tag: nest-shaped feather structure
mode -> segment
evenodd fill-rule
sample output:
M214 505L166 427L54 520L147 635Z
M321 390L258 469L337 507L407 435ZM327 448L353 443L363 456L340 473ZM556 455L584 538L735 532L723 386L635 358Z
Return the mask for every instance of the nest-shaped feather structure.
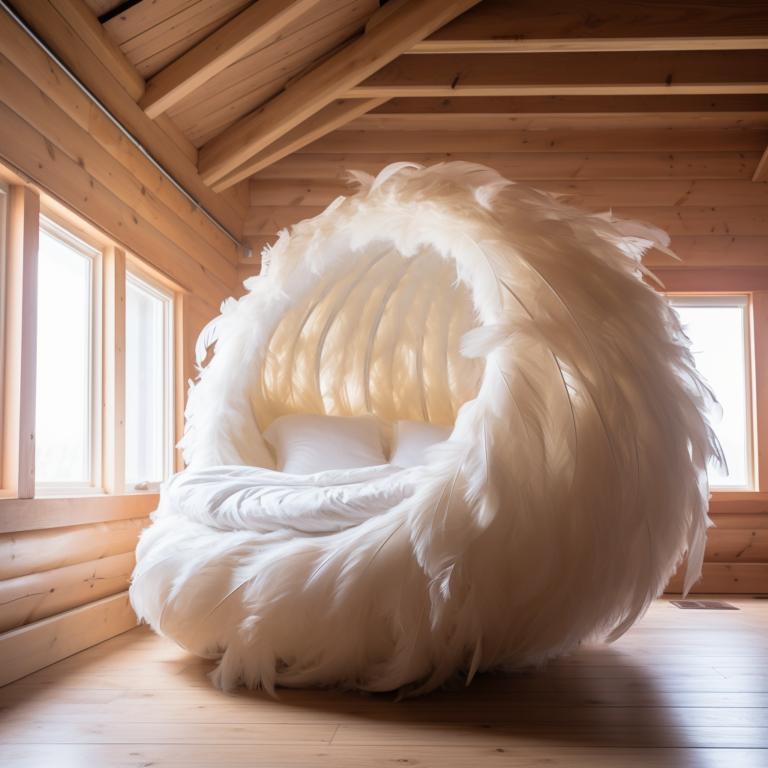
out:
M242 299L228 301L201 339L199 355L215 340L215 354L190 392L184 448L188 467L165 484L153 524L141 538L130 596L137 614L164 635L203 657L221 659L212 679L220 687L330 686L416 695L461 675L467 682L479 670L540 665L588 640L614 640L639 619L687 554L686 590L699 577L708 522L707 462L720 456L707 418L714 396L698 375L678 319L662 293L652 288L640 258L651 247L665 249L670 239L652 226L569 207L549 195L507 180L486 167L456 162L427 167L398 162L376 177L354 173L358 191L282 234ZM350 415L373 412L389 423L403 419L455 425L450 440L430 449L426 465L401 471L389 465L300 476L278 473L261 433L279 416L295 413Z

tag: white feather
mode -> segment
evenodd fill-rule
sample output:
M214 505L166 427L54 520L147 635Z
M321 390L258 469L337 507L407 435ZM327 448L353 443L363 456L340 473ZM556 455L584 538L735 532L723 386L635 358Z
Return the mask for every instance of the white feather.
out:
M405 162L388 167L376 178L354 173L361 190L285 233L264 258L264 274L247 282L249 292L206 329L196 349L199 361L214 340L216 353L189 395L184 449L189 468L166 483L153 524L140 539L131 597L138 616L194 653L221 660L213 681L222 688L331 685L412 695L434 688L456 673L543 663L590 638L616 638L639 618L688 552L686 590L699 576L707 523L706 461L721 454L704 415L713 405L713 396L697 373L677 317L664 298L640 280L644 250L669 243L657 228L565 206L546 193L507 181L488 168L459 162L423 167ZM426 465L401 472L389 466L300 477L277 474L261 433L278 415L301 412L355 414L370 409L389 422L407 418L455 425L450 440L430 450Z

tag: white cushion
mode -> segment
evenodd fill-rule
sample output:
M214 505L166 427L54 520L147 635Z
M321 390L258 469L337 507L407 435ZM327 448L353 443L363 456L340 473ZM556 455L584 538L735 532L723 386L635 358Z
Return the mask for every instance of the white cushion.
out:
M350 417L339 417L311 414L298 414L279 417L264 431L263 436L276 452L276 471L297 475L305 475L328 470L345 470L386 464L385 447L386 443L382 424L378 418L372 414Z
M424 422L402 420L397 422L393 434L390 463L400 468L409 468L426 464L424 452L433 445L446 441L453 431L453 427L440 425Z

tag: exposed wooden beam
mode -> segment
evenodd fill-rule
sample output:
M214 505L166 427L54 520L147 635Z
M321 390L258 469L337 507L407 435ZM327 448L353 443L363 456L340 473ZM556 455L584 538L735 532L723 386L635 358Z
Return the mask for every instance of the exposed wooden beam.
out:
M50 0L51 5L56 9L90 50L94 52L104 66L123 87L136 102L141 98L145 90L145 81L135 68L129 61L83 0Z
M723 112L738 113L765 113L768 117L768 95L758 94L680 95L671 100L662 95L637 95L630 94L622 96L527 96L505 97L468 97L445 99L432 97L414 98L398 97L387 101L370 111L372 117L387 117L391 115L425 115L432 114L442 117L458 114L538 114L542 113L591 114L597 115L612 114L654 113L673 114L690 112L718 114Z
M427 130L365 130L361 131L339 130L294 150L304 153L349 153L510 152L571 152L578 151L601 152L679 151L694 152L746 151L750 152L761 151L768 142L768 130L641 130L480 130L471 131Z
M253 50L267 43L301 15L318 4L321 0L259 0L153 77L147 85L146 92L140 102L141 107L149 117L154 118L161 114L217 74Z
M133 99L138 102L145 93L146 84L143 78L132 64L83 0L51 0L49 1L69 24L80 39L97 57L103 65ZM154 116L155 121L160 128L182 151L196 167L198 159L197 149L165 113Z
M581 53L482 54L450 55L444 54L424 55L408 54L399 57L344 93L348 97L423 97L615 95L740 94L768 94L768 51L687 51L670 53L641 52Z
M698 95L676 95L671 99L666 95L580 96L455 97L445 98L395 98L344 125L342 131L476 131L479 125L485 130L521 131L546 130L634 130L638 129L685 130L697 129L718 130L733 129L768 130L768 96L761 94Z
M545 4L538 0L486 0L448 24L414 47L412 51L435 53L525 52L546 51L631 51L761 49L768 47L768 18L764 5L746 0L712 0L705 3L693 0L671 3L636 0L548 0Z
M119 195L119 190L112 191L84 169L79 163L68 156L6 106L0 102L0 155L12 166L22 171L28 179L40 187L51 192L87 220L96 223L114 240L130 251L149 261L157 269L174 278L178 284L198 293L208 302L215 305L231 294L237 272L231 263L219 255L209 270L179 247L173 239L156 228L128 205Z
M226 244L230 242L209 222L198 215L197 222L209 224L206 229L195 227L190 217L178 218L154 192L137 179L137 165L128 168L116 159L97 141L79 128L48 98L29 99L29 95L36 91L29 80L0 54L0 102L7 106L29 126L37 130L49 141L49 156L44 162L55 161L58 149L90 172L115 194L129 204L134 213L144 217L188 255L182 259L188 262L201 261L216 275L226 280L235 279L230 260L199 234L215 235L214 243ZM117 228L121 235L132 222L125 221ZM95 125L96 106L91 113L91 122ZM33 134L25 132L22 137L31 138ZM41 162L34 165L37 170L41 170ZM181 207L175 213L185 215ZM0 135L5 135L1 125ZM75 197L75 205L81 201Z
M337 98L432 32L478 2L478 0L411 0L395 14L389 16L371 30L255 112L247 116L213 139L200 150L199 172L205 182L211 184L219 180L277 139Z
M162 168L227 231L237 237L243 222L228 204L201 182L196 168L177 144L153 121L148 118L112 71L108 69L97 54L76 33L50 0L16 0L15 7L25 20L119 123ZM86 127L93 114L103 114L97 107L89 119L90 101L52 61L48 60L39 48L4 9L0 8L0 47L4 55L31 79L55 102L61 90L75 92L81 102L81 123ZM106 127L104 131L114 133L108 144L113 152L123 155L143 155L117 130ZM146 184L151 189L173 186L161 177L158 183ZM130 161L138 167L148 164L137 156ZM187 210L191 208L187 199Z
M760 160L753 176L752 181L757 182L768 182L768 146L764 152Z
M332 102L289 131L211 186L214 191L219 192L294 152L329 133L349 121L363 114L372 108L381 104L385 99L340 99Z
M623 38L599 40L583 39L526 40L522 39L499 40L495 39L459 40L427 40L417 44L410 49L409 53L448 53L452 54L481 53L560 52L661 51L692 50L745 50L768 49L768 36L757 37L643 38Z

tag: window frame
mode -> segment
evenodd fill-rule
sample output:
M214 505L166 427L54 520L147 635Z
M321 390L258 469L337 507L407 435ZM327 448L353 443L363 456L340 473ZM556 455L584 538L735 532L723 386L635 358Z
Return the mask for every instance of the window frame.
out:
M126 476L125 493L157 493L160 486L174 474L175 468L176 421L175 404L176 395L175 334L175 304L177 300L177 294L156 280L133 261L127 261L125 270L126 296L127 304L127 287L130 282L162 302L163 312L163 348L162 352L163 364L163 432L162 441L163 477L159 480L153 480L131 485ZM124 452L126 469L128 452ZM127 416L126 418L126 440L127 438Z
M103 331L102 314L103 294L102 287L103 247L45 207L40 208L40 231L57 240L89 260L90 265L89 328L90 355L88 376L89 386L89 418L88 431L90 440L89 451L90 481L65 482L59 481L35 482L35 497L56 497L104 494L102 471L102 375L103 371L102 348L102 335Z
M757 463L758 452L757 405L755 400L756 386L755 376L756 372L752 320L754 311L752 292L744 291L724 292L668 292L667 297L671 306L704 307L740 307L743 311L743 333L745 376L747 485L721 485L709 484L710 492L718 494L729 493L753 493L758 491L759 475Z
M6 330L7 326L7 296L8 284L7 273L8 267L7 254L9 235L9 209L10 185L0 178L0 437L5 427L4 420L4 403L6 387L6 362L7 340ZM0 463L3 457L2 450L3 440L0 438Z

